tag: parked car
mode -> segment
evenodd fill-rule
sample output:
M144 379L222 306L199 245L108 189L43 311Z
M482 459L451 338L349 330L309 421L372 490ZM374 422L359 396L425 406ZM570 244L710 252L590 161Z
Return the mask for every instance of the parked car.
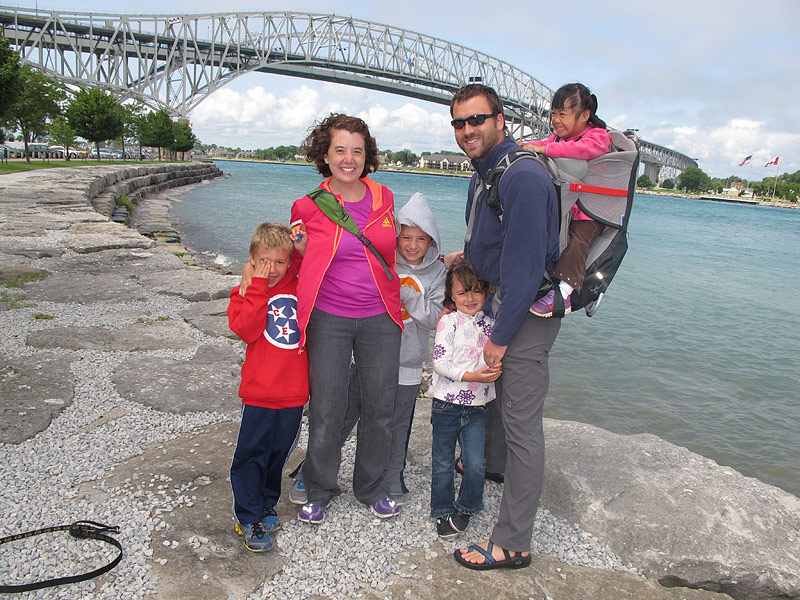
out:
M114 160L118 160L122 159L122 154L119 152L110 148L99 148L99 157L96 149L91 150L88 156L91 159L95 159L106 160L110 159Z
M69 149L69 157L72 159L82 158L86 158L88 154L87 151L71 147ZM59 157L63 157L66 151L64 146L50 146L51 153L56 153Z

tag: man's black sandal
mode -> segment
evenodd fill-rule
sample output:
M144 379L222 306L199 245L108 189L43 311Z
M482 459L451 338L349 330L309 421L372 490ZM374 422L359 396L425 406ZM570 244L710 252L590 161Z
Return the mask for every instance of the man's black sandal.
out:
M494 545L490 539L486 550L474 543L468 547L467 552L476 551L484 556L484 563L474 563L467 561L464 557L459 548L454 551L454 558L461 565L473 570L512 569L524 568L531 564L531 555L523 556L521 552L516 552L512 553L505 549L502 549L504 556L503 560L497 560L492 556L492 552Z

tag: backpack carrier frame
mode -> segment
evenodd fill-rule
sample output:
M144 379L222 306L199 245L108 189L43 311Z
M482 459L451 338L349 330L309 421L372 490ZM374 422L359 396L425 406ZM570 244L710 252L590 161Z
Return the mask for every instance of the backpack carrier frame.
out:
M634 133L610 130L611 148L609 152L591 160L552 158L525 150L511 152L491 171L483 184L485 202L502 221L502 207L499 195L499 182L506 170L515 162L522 159L535 160L544 166L553 181L559 201L559 250L563 251L569 239L569 227L572 220L572 208L576 203L585 214L606 226L591 247L586 260L586 271L580 292L574 291L570 298L573 312L581 308L591 317L596 311L627 250L627 229L632 206L639 160L638 145ZM547 273L540 291L540 297L554 286Z

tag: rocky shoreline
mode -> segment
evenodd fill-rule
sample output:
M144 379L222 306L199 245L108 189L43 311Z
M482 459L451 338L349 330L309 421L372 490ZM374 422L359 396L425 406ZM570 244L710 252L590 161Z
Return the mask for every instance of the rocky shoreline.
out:
M579 423L545 420L548 449L543 509L537 518L533 566L518 572L477 573L458 567L449 555L456 546L486 537L494 519L501 487L487 483L486 509L463 541L441 544L427 515L430 444L427 400L419 401L410 448L408 477L413 487L412 503L396 521L376 523L347 491L331 505L327 522L318 528L299 524L286 492L277 508L285 527L276 535L276 549L264 556L246 552L232 526L227 472L236 436L239 405L236 395L242 347L226 327L227 294L239 278L185 264L186 252L164 250L153 240L110 220L98 211L116 193L141 194L143 179L160 173L134 172L123 166L36 171L0 177L0 300L0 390L2 414L0 425L0 537L86 518L120 526L125 558L115 570L90 582L32 592L26 597L137 598L444 598L623 599L800 598L800 499L649 435L621 436ZM65 537L0 546L0 584L77 572L86 562L100 564L108 551L101 545L75 542ZM139 225L161 231L167 200L161 193L184 175L150 182L149 199L139 206L154 209ZM341 480L348 491L353 452L352 439L345 448ZM288 466L301 460L304 440ZM62 549L73 553L67 561L59 557Z

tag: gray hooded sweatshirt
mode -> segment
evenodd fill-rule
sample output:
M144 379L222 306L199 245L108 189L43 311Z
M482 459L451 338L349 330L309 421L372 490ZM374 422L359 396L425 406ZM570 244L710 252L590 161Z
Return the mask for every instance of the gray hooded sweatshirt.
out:
M430 332L436 327L436 323L443 306L446 269L440 259L440 236L432 213L423 194L415 193L397 214L396 221L399 235L402 225L417 227L431 237L432 241L420 265L409 265L398 251L397 256L397 271L400 281L400 298L403 305L401 312L404 320L404 329L401 343L399 381L399 385L418 385L421 381L423 363L428 356Z

